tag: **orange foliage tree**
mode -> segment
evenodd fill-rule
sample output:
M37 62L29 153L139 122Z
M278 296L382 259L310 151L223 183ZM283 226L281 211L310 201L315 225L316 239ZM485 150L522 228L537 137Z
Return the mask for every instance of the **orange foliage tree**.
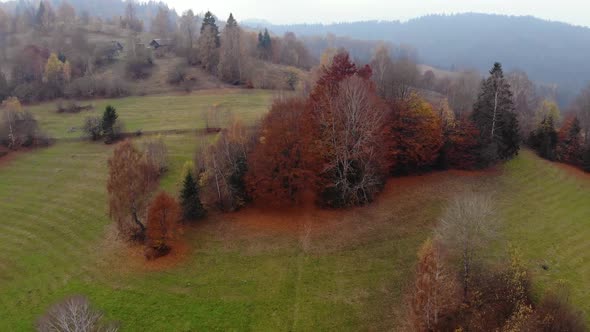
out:
M168 245L174 234L175 228L181 218L181 209L176 200L165 192L160 192L150 204L148 212L147 237L147 244L150 250L148 252L148 257L159 256L164 255L169 252L170 248Z
M388 133L388 141L390 145L389 157L393 173L400 174L405 174L413 171L427 168L433 166L437 160L441 149L443 145L443 130L440 118L433 110L431 105L420 99L417 95L413 95L406 101L391 104L391 110Z
M293 98L289 99L279 100L274 102L268 114L262 122L259 139L249 157L249 169L246 177L246 181L250 194L254 200L259 200L272 205L282 205L300 202L304 191L312 189L318 168L312 150L312 138L311 134L313 127L306 111L306 101L301 98Z
M459 303L458 299L459 295L458 282L454 276L454 272L446 264L442 252L442 247L438 242L428 239L421 248L418 254L418 263L416 273L416 278L409 308L408 317L408 322L412 331L436 331L441 329L441 324L444 318L455 311Z
M109 176L107 186L109 197L109 208L110 216L116 221L119 231L123 234L128 235L132 238L140 241L144 239L146 229L145 224L141 221L151 192L154 188L156 183L155 179L151 174L149 166L145 162L142 153L135 148L131 142L129 140L122 142L114 151L114 155L108 160L109 170Z

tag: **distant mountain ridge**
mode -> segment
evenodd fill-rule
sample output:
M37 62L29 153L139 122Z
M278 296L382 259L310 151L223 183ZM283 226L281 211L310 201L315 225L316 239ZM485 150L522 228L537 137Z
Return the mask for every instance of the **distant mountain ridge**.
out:
M520 69L526 71L533 80L548 84L559 84L561 101L569 100L582 87L590 81L590 28L539 19L529 16L510 16L469 13L452 15L432 15L410 20L406 22L394 21L372 21L331 24L327 25L317 24L273 25L268 26L269 30L277 34L292 32L302 36L333 34L337 36L346 36L357 39L382 40L399 44L408 44L416 47L421 62L446 69L461 68L475 68L486 73L495 61L501 61L507 70Z

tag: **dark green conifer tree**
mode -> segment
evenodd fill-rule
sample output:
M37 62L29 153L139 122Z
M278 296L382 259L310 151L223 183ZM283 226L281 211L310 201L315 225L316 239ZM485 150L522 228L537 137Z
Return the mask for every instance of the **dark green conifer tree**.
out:
M498 160L507 160L517 155L520 147L519 128L517 119L514 108L510 86L504 77L502 67L500 63L495 63L488 78L483 81L481 91L475 104L472 116L473 121L480 131L480 141L482 148L481 155L483 163L490 164Z
M206 215L206 211L200 199L200 194L198 186L193 177L192 172L188 171L183 182L183 187L180 194L183 216L184 220L191 221L202 219Z
M115 128L116 123L118 116L116 110L112 105L108 105L105 109L102 120L101 125L103 137L105 138L105 143L109 144L113 142L117 138L117 134Z
M201 35L205 30L207 26L209 26L213 32L215 36L215 38L216 46L219 47L220 45L219 29L216 23L216 20L213 14L209 11L207 11L204 17L203 22L201 28Z

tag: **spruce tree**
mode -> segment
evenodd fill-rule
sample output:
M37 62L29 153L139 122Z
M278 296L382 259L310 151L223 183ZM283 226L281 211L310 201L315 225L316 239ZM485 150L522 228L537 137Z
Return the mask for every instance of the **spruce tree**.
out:
M183 187L180 194L183 216L184 220L198 220L202 218L207 214L200 200L200 196L199 189L192 175L192 172L188 171L186 174L183 184Z
M229 28L236 27L237 27L237 22L233 16L233 15L231 12L230 15L226 23L226 27L231 27Z
M103 118L101 124L102 132L105 139L105 143L109 144L113 142L116 138L115 126L118 116L116 110L113 106L109 105L104 109Z
M207 27L210 27L215 37L216 48L220 46L219 29L216 23L216 19L210 11L209 11L205 14L201 28L201 33L202 35L205 31Z
M500 63L495 63L488 78L483 81L481 91L475 104L472 116L473 120L480 132L480 141L483 148L481 152L484 163L488 164L500 159L504 160L509 159L518 154L520 140L518 123L514 108L510 86L504 77L502 67Z

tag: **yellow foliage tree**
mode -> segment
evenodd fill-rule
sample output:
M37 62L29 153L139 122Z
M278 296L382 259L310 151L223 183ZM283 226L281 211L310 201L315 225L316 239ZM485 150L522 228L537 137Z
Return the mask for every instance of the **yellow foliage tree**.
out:
M559 123L561 119L561 115L560 110L558 106L555 102L548 100L544 100L539 107L536 112L535 117L535 123L539 124L547 117L552 117L555 124Z
M22 105L17 97L10 97L3 101L1 106L2 112L2 119L5 123L8 128L8 138L10 142L10 147L15 147L16 143L15 123L23 112Z
M48 59L45 66L44 77L44 82L55 82L63 78L64 68L64 64L60 61L55 53L52 53Z

